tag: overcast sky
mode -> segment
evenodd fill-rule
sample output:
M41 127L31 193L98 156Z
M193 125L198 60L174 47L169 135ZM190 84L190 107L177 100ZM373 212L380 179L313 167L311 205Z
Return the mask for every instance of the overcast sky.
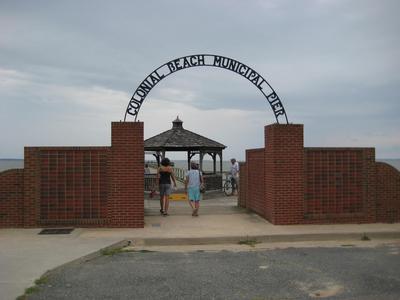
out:
M59 146L110 145L111 122L123 119L126 107L135 89L148 74L161 65L180 56L205 53L224 55L249 65L264 77L278 93L286 110L290 122L305 124L305 147L376 147L376 158L400 158L400 10L400 1L377 0L231 1L32 1L0 0L0 121L1 135L0 158L23 158L23 146ZM244 78L226 70L208 67L181 70L164 79L149 93L137 118L145 123L145 139L171 128L171 122L179 114L185 128L227 145L223 156L244 159L245 149L262 147L264 126L275 122L273 112L258 89Z

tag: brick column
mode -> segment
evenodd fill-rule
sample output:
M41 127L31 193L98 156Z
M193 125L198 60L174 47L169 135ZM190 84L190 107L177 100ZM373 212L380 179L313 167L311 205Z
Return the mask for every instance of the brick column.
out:
M0 228L9 227L23 227L23 181L24 169L13 169L0 172Z
M24 147L24 194L23 213L24 227L35 227L39 226L40 214L41 181L40 156L40 152L39 148L31 147Z
M288 124L286 125L276 124L265 126L265 207L267 219L274 224L299 224L303 222L304 204L304 153L303 130L303 125L299 124Z
M376 205L377 199L377 168L375 158L375 148L366 148L364 151L364 173L365 171L364 180L364 209L366 222L371 223L375 223L377 220L377 215L376 217L377 209Z
M109 161L109 183L110 185L108 203L108 216L110 227L127 227L140 228L144 227L144 153L143 122L112 122L112 130L111 155Z

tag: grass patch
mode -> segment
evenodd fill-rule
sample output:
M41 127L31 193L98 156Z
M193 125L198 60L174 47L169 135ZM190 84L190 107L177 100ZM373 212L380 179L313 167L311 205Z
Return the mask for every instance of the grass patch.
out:
M25 290L25 295L29 295L34 293L38 291L39 289L39 287L37 286L33 286L31 287L30 287L26 289Z
M100 250L100 254L106 256L112 256L121 253L135 252L135 250L131 249L127 249L124 247L118 247L120 248L108 249L102 249Z
M101 255L108 256L112 256L121 253L128 253L132 252L141 253L146 253L157 252L155 251L144 249L139 250L131 249L117 248L115 249L106 249L100 250Z
M39 291L39 286L47 283L48 281L48 277L46 276L41 276L40 278L35 280L34 283L34 285L30 287L25 289L25 291L23 295L17 297L16 300L23 300L27 299L27 296Z
M361 241L370 241L371 239L364 233L361 238Z
M144 249L140 250L136 250L135 252L145 253L149 253L156 252L156 251Z
M36 285L33 286L25 289L25 291L24 295L19 296L15 299L18 300L24 300L28 298L26 297L34 293L39 291L39 287Z
M262 243L254 239L249 239L247 238L246 240L242 240L237 243L240 245L247 245L251 247L255 247L255 245L260 243Z
M121 253L128 252L132 252L131 250L127 250L122 247L121 248L109 249L104 249L100 250L101 255L107 256L111 256Z
M36 279L34 283L38 286L38 285L42 285L47 283L48 282L48 278L47 276L43 276L38 279Z

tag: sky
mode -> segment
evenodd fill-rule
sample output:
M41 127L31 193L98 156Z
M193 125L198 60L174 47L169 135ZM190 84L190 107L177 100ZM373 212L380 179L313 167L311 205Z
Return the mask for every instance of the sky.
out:
M0 0L0 158L23 158L23 146L109 146L111 137L111 122L123 120L126 108L133 93L146 76L163 64L181 56L206 53L230 57L251 67L266 79L278 94L284 106L290 123L304 124L305 147L376 147L376 158L400 158L400 17L400 0L296 0L150 1L36 1ZM171 128L173 120L179 115L185 128L213 139L227 146L223 157L244 160L246 149L264 147L264 126L275 122L274 114L260 91L246 79L230 71L209 67L198 67L179 71L159 82L151 91L143 103L137 118L145 124L145 139ZM180 158L178 154L170 153L171 157Z

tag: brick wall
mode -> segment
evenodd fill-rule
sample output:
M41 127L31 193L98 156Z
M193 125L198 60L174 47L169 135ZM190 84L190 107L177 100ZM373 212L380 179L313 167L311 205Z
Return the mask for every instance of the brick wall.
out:
M375 222L374 204L375 188L374 149L370 148L305 148L305 163L304 176L305 182L304 205L304 212L305 222L310 223L346 223Z
M247 180L242 197L238 202L261 215L262 206L265 206L265 218L275 224L306 224L351 223L400 222L400 172L384 163L375 163L375 148L303 148L303 125L283 125L273 124L265 127L264 188L264 202L259 200L263 192L259 189L258 178L262 178L260 164L262 160L259 156L260 149L254 150L248 150L246 157L246 173L242 174Z
M107 163L110 147L39 147L40 155L40 176L41 180L40 195L40 224L45 225L64 224L79 225L83 226L92 225L98 226L106 223L108 187L107 178Z
M247 187L245 187L246 191L246 207L251 210L264 217L266 217L265 197L264 170L264 148L256 149L246 150L246 158L247 172L243 174L246 178L243 178L246 181ZM242 181L242 171L244 170L240 170L240 181Z
M112 122L112 135L111 156L109 160L109 176L110 188L108 200L108 218L110 222L109 226L114 227L144 227L144 153L143 122Z
M9 227L23 227L23 177L24 169L12 169L0 173L0 228Z
M293 124L273 124L265 127L265 157L264 161L265 169L265 194L266 218L274 224L298 224L303 222L304 202L304 159L303 136L303 125Z
M373 148L303 148L303 125L285 125L273 124L265 127L265 148L246 150L246 163L241 164L240 176L239 205L251 209L275 224L395 222L400 222L400 172L385 163L375 163L375 153ZM121 227L144 227L144 157L143 122L114 122L112 126L112 147L25 147L24 170L10 170L0 173L0 227L37 227L45 225L65 225Z
M77 225L81 226L112 227L144 227L144 156L143 123L121 122L112 123L112 147L24 147L24 170L13 170L0 173L0 227L27 227Z
M40 218L40 190L41 186L40 161L40 149L37 147L25 147L24 152L24 187L23 185L24 196L23 211L24 227L38 227L38 221Z
M400 172L393 167L385 163L377 162L376 165L377 178L376 197L376 208L377 222L400 222Z

